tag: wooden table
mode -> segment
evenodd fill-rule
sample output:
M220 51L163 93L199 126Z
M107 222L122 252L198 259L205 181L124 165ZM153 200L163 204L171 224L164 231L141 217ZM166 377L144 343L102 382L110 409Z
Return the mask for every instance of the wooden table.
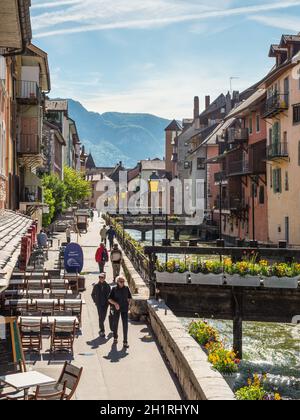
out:
M73 316L57 316L41 317L35 316L31 317L25 316L20 316L18 319L18 323L22 322L21 321L21 320L25 322L34 322L39 323L41 320L43 328L44 327L51 326L53 325L55 321L59 324L60 323L65 323L63 322L70 323L76 323L76 326L80 325L79 324L78 318Z
M54 379L41 373L34 371L30 372L27 372L9 375L0 377L0 381L9 386L13 388L17 391L24 391L24 400L28 400L29 389L35 387L43 385L51 385L57 383Z

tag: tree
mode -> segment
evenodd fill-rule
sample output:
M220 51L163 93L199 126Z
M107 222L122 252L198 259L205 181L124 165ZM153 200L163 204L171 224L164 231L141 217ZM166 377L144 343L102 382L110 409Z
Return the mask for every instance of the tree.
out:
M51 224L54 217L55 211L55 199L53 198L53 194L52 190L48 188L44 188L44 193L43 191L44 196L44 200L45 204L47 204L49 208L49 213L47 214L44 213L43 216L43 225L44 227L48 227Z
M50 214L45 217L45 223L48 223L48 225L52 222L54 218L58 216L66 207L66 189L64 184L56 174L52 174L48 175L45 175L42 180L43 189L44 193L44 197L45 203L49 206Z
M71 168L65 166L64 171L64 184L66 192L65 199L67 207L71 207L77 205L81 202L87 199L91 194L91 186L90 182L86 181L83 174L78 172Z

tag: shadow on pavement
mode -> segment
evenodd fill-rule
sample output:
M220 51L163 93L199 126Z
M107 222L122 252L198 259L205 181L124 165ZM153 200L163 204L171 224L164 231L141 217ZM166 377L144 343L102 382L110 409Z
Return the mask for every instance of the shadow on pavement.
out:
M112 361L110 362L112 363L116 363L120 362L120 360L125 358L129 355L126 349L121 349L123 350L119 351L118 352L117 345L114 344L111 349L111 350L107 356L104 356L104 359Z

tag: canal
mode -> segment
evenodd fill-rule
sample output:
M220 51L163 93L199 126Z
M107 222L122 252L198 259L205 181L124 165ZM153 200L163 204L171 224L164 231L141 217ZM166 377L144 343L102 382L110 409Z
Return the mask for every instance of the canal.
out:
M248 377L255 373L262 374L268 374L267 379L268 384L275 390L278 390L284 398L300 400L300 330L297 326L284 324L277 324L255 323L245 322L243 333L244 359L241 365L240 374L235 385L236 389L246 385ZM214 320L209 320L210 324L218 329L222 340L230 347L232 346L233 336L232 322L228 321ZM156 231L156 240L158 246L165 237L165 231ZM141 236L139 232L133 231L127 231L135 240L140 240ZM151 245L152 235L150 231L147 235L145 245ZM184 318L182 321L186 328L192 320Z

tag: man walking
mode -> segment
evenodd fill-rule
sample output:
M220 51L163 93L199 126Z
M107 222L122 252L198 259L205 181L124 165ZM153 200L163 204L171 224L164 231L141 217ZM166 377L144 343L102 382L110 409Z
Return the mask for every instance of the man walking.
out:
M109 230L107 232L107 237L109 241L110 247L110 251L112 251L114 243L114 239L116 238L116 233L112 226L110 226Z
M104 244L105 243L101 243L99 247L96 252L95 259L99 266L100 275L102 273L104 273L105 265L108 261L109 259L108 252Z
M125 279L122 277L118 277L117 282L117 286L112 289L109 298L109 302L113 307L113 322L114 344L116 345L118 342L118 329L120 317L122 318L123 332L123 343L124 349L129 349L128 340L128 316L129 308L132 298L131 292L127 286L125 286Z
M106 247L107 241L107 230L105 225L103 225L100 231L101 243L102 241L105 245Z
M115 244L111 253L111 259L113 271L113 280L115 284L117 278L120 274L121 270L121 265L123 260L123 256L122 252L119 248L118 244Z
M106 275L102 272L99 277L99 283L94 286L92 294L92 298L96 306L98 311L99 321L100 337L105 337L105 322L107 314L109 304L108 300L111 292L111 287L106 281Z

